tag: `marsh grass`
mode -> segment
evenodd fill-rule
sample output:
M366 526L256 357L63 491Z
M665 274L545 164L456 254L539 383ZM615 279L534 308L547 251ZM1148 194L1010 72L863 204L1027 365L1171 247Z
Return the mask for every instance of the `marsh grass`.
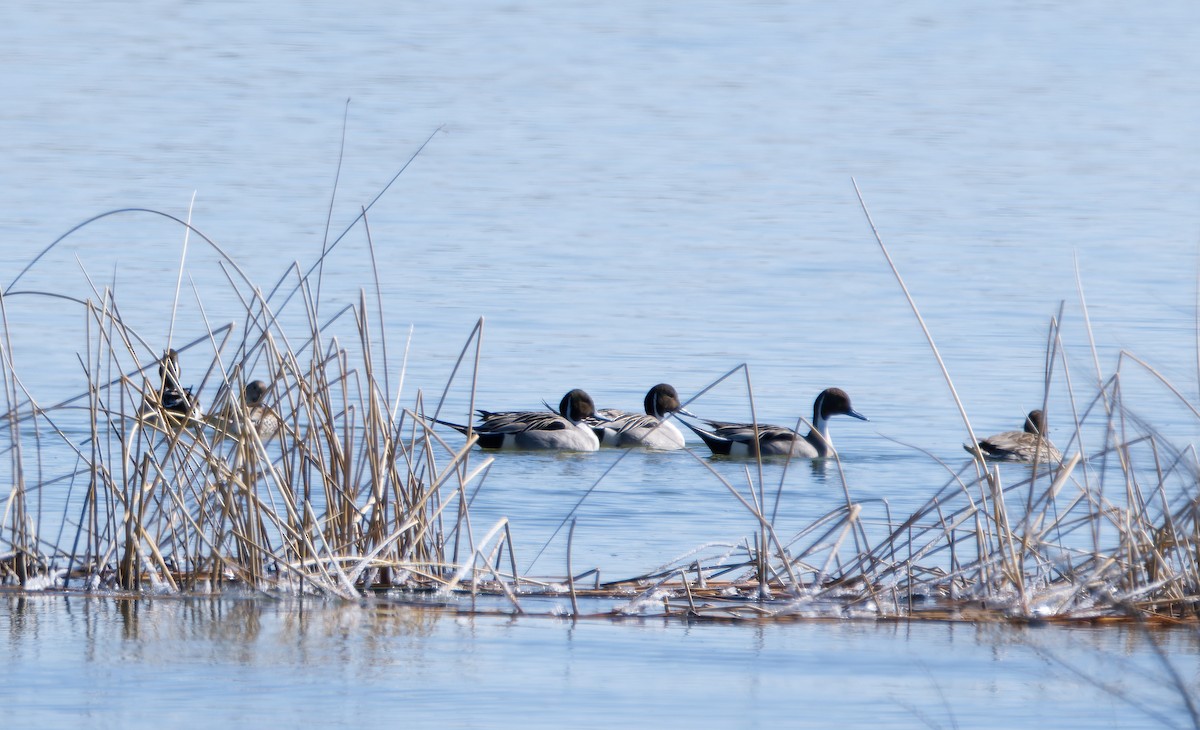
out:
M204 417L179 418L145 406L157 385L156 355L122 320L112 291L99 290L80 302L90 333L79 362L87 384L82 392L53 406L41 406L21 388L18 368L6 354L1 375L6 394L5 435L15 483L3 511L3 582L20 588L208 594L236 590L357 598L369 593L399 601L420 594L495 596L501 601L485 610L523 611L522 599L531 595L564 595L574 614L652 613L713 620L810 618L815 616L1022 620L1195 620L1200 599L1195 452L1175 447L1121 402L1121 370L1103 379L1096 395L1075 403L1075 429L1065 462L1005 471L975 459L955 466L929 459L945 477L927 503L907 516L893 516L886 502L858 502L843 477L843 501L792 535L780 534L775 519L783 481L768 486L763 462L747 462L743 484L731 483L698 456L756 527L741 545L706 556L698 553L638 576L603 582L592 569L573 576L573 517L569 515L567 576L545 579L518 572L516 539L506 519L481 529L471 523L470 493L491 460L472 449L473 439L446 441L431 425L420 393L409 408L383 383L386 367L367 296L322 322L299 270L291 272L308 316L304 332L285 332L261 293L248 297L244 321L215 327L177 348L188 364L204 363L219 393ZM251 372L268 375L272 403L284 423L277 436L265 442L249 424L250 415L236 397ZM27 469L32 453L66 447L79 465L66 475ZM479 322L459 357L473 392L483 323ZM66 489L67 514L41 514L43 493ZM1118 365L1148 373L1183 400L1183 393L1134 356L1124 355ZM1087 452L1079 435L1097 420L1106 442ZM1059 373L1069 374L1052 319L1049 350ZM741 367L714 382L740 374L753 398L748 368ZM346 341L331 334L341 326L352 334ZM39 525L63 525L47 535Z
M1147 363L1125 352L1112 373L1103 374L1095 357L1095 385L1074 376L1060 339L1061 308L1048 327L1044 386L1068 393L1073 427L1064 461L1002 471L977 456L952 465L929 455L933 496L909 515L893 515L888 502L857 500L835 453L829 461L843 489L824 515L788 535L776 521L788 469L747 461L743 483L731 482L695 453L753 527L739 546L705 546L639 575L605 581L573 547L576 510L632 451L627 451L578 499L550 540L566 541L565 574L548 578L531 573L547 546L522 546L508 519L475 525L469 504L492 460L455 434L448 442L433 426L452 387L468 391L473 411L485 322L475 324L436 403L403 392L408 347L389 349L366 206L358 217L372 257L374 292L332 313L320 305L321 267L292 265L265 293L187 221L169 216L186 232L175 300L183 289L188 241L193 235L219 252L226 279L243 312L239 321L204 324L186 341L172 328L165 340L215 397L202 415L180 416L149 405L157 388L161 336L139 333L123 318L117 292L91 283L87 292L17 291L12 284L0 295L0 385L3 389L2 437L13 483L0 514L0 582L14 589L206 595L235 591L403 601L439 601L476 611L529 612L532 597L563 597L572 616L662 615L697 620L783 620L850 617L966 620L1195 622L1200 604L1199 464L1193 447L1177 447L1123 403L1121 383L1130 367L1155 380L1200 418L1200 409ZM80 388L48 406L24 387L8 324L7 302L18 296L71 301L87 325L78 349ZM265 380L279 433L262 439L240 394L250 379ZM685 402L686 406L725 380L742 381L754 416L754 390L749 368L740 365ZM930 331L920 322L963 418L967 444L976 440ZM48 473L41 454L66 452L74 465L63 473ZM52 491L67 508L50 515L44 497ZM919 321L920 312L893 264L897 280ZM520 571L517 550L535 557ZM322 259L350 229L322 248ZM1089 442L1084 433L1103 433L1100 443ZM204 294L192 291L203 314Z

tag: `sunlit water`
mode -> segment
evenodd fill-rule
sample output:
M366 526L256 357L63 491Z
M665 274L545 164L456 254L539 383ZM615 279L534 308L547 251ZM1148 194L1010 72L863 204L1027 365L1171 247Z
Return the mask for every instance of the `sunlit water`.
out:
M464 616L376 604L343 607L260 601L119 600L6 596L0 602L10 660L0 665L6 710L31 726L58 727L85 720L93 727L147 727L248 724L256 726L402 724L409 727L600 727L617 723L696 727L1015 727L1144 727L1187 718L1181 696L1150 642L1157 642L1190 679L1197 639L1192 631L1144 634L1135 629L1002 628L986 625L813 623L742 626L689 625L658 620L594 621Z
M4 14L0 168L0 286L70 227L107 210L138 206L188 218L266 290L297 260L305 270L321 252L335 179L329 241L339 236L431 133L433 140L368 214L382 290L393 389L412 327L402 401L440 392L475 320L486 317L477 403L490 409L533 408L582 386L604 407L636 408L649 385L666 380L690 397L742 362L748 364L760 420L792 425L828 385L844 387L870 421L832 424L850 497L903 514L925 502L948 474L914 445L958 466L965 432L944 380L859 207L853 177L939 347L974 426L985 433L1015 428L1042 397L1046 329L1061 304L1072 386L1086 402L1096 379L1075 276L1081 280L1102 370L1110 373L1122 348L1136 353L1195 398L1197 239L1200 10L1187 2L1076 7L1012 2L980 7L928 3L648 5L636 3L303 6L224 2L155 8L113 3L11 8ZM157 601L139 608L47 598L5 607L12 657L2 686L31 722L81 715L108 726L186 719L217 706L220 719L383 720L410 712L427 723L554 725L619 709L691 724L905 724L913 726L1123 726L1153 721L1030 650L1042 644L1070 665L1097 667L1096 654L1154 665L1148 644L1126 632L822 624L751 627L469 619L392 611ZM686 454L631 454L597 485L617 453L584 456L500 455L472 505L478 530L510 518L521 568L555 576L565 572L564 519L576 517L573 567L616 578L651 570L703 545L736 546L755 530L755 520L699 461ZM182 227L150 214L125 212L76 231L23 276L15 290L89 296L92 287L114 286L125 316L158 352L167 342L183 245ZM11 292L4 302L16 370L35 399L52 404L83 391L78 353L86 322L78 304ZM241 309L211 247L190 238L174 341L199 337L209 322L237 320ZM777 524L786 535L845 502L841 474L802 463L765 472L768 494L782 483ZM363 226L341 238L324 271L321 310L330 314L375 288ZM1163 386L1134 366L1122 377L1123 395L1180 447L1195 441L1198 421ZM745 379L737 376L690 405L701 416L747 419ZM1050 395L1051 437L1062 436L1072 407L1060 366ZM1179 723L1187 720L1153 680L1129 685ZM457 380L443 415L466 419L469 385ZM1167 642L1182 667L1195 657L1188 637ZM41 493L47 522L62 512L63 493ZM744 464L711 462L732 483L745 484ZM349 97L344 161L337 171L343 112ZM61 471L68 457L46 453L44 468Z

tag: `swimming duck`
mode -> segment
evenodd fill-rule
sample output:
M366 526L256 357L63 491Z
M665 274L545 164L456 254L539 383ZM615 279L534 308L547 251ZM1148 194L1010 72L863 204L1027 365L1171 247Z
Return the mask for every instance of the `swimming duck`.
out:
M162 381L160 386L147 397L144 412L152 412L159 409L175 416L198 416L200 412L199 405L190 387L184 388L180 386L179 379L181 372L178 351L169 348L160 359L158 370Z
M243 400L249 425L255 430L261 440L266 441L277 435L282 425L282 421L278 414L269 406L265 405L263 401L268 391L268 386L262 380L255 380L246 384L243 393Z
M252 429L257 433L260 440L265 442L277 436L282 429L283 421L276 411L264 403L265 398L269 391L269 386L261 380L255 380L245 384L240 406L243 410L236 414L232 412L240 407L236 402L226 402L219 412L206 414L202 422L213 429L214 437L221 439L245 440L241 438Z
M478 436L478 445L484 449L595 451L600 447L596 433L583 422L596 414L593 399L582 389L574 389L565 394L560 403L558 413L547 411L517 411L495 412L479 410L480 423L471 430ZM468 431L468 426L437 420L465 435Z
M678 412L689 416L693 415L682 409L676 389L667 383L660 383L650 389L644 399L644 413L637 413L614 409L602 409L597 413L601 418L594 417L587 419L587 423L595 432L602 446L633 447L639 446L659 450L671 450L683 448L685 443L683 435L675 425L666 419L670 413Z
M1033 410L1026 416L1023 431L1010 431L990 436L978 442L978 449L987 460L1017 462L1032 462L1035 458L1042 462L1061 462L1063 456L1043 435L1045 431L1045 416L1042 410ZM965 443L963 448L974 455L976 450Z
M828 388L818 395L814 402L813 427L804 437L787 427L757 424L757 442L755 442L755 424L706 421L712 430L706 430L685 421L685 425L701 437L714 454L736 456L758 456L789 455L801 458L822 458L829 455L831 448L827 430L829 419L835 415L846 415L865 421L869 420L851 407L849 396L839 388Z

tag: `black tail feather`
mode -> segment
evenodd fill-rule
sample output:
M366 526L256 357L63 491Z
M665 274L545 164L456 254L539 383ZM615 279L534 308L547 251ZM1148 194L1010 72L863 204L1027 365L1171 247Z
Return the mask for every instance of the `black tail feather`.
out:
M469 430L476 438L476 443L481 449L490 450L494 450L503 448L506 434L495 432L484 432L477 429L469 429L468 426L430 417L426 417L435 423L449 427L466 436ZM484 411L480 411L481 417L486 417L488 412Z
M463 425L454 423L430 417L426 417L435 423L449 427L464 435L466 435L470 427Z
M677 418L677 420L686 426L703 440L713 454L722 455L730 455L733 443L731 441L699 427L695 425L686 418Z

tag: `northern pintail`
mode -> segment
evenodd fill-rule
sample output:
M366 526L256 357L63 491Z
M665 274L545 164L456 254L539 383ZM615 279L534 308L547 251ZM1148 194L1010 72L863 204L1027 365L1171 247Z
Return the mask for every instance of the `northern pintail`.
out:
M470 430L478 436L478 445L484 449L595 451L599 449L599 441L593 430L583 422L596 414L593 399L582 389L574 389L565 394L560 403L558 413L547 411L517 411L495 412L479 410L480 423ZM468 432L468 426L437 420L464 434Z
M172 416L200 416L200 411L198 401L193 394L192 389L180 386L179 381L181 372L178 351L169 348L159 361L158 370L161 380L161 385L147 396L143 411L148 413L160 410Z
M282 420L274 410L263 402L268 392L268 386L262 380L255 380L246 384L243 393L243 404L246 410L246 416L249 426L253 428L261 440L266 441L272 438L278 434L282 425Z
M1043 435L1045 431L1045 416L1041 410L1033 410L1026 416L1023 431L1010 431L990 436L978 442L978 449L987 460L1017 462L1032 462L1036 459L1041 462L1061 462L1063 456ZM964 444L964 449L974 455L977 451L968 444Z
M603 409L598 412L600 418L594 417L587 420L588 425L594 430L602 446L631 447L641 447L660 450L672 450L684 448L685 443L683 435L677 427L667 419L668 415L675 412L691 416L681 405L677 390L669 384L661 383L650 388L644 399L644 413L637 413L614 409Z
M813 427L808 434L803 436L789 428L763 424L744 423L706 421L712 430L703 429L685 421L686 425L701 437L714 454L736 456L756 456L789 455L801 458L821 458L829 455L831 446L827 431L829 419L835 415L846 415L865 421L869 420L851 407L849 396L839 388L828 388L818 395L814 402Z
M203 417L203 423L213 429L215 437L219 439L229 438L239 439L252 430L256 433L261 441L266 441L278 435L282 427L282 420L276 411L264 402L269 390L267 384L260 380L254 380L244 386L241 404L230 401L225 402L222 408Z

